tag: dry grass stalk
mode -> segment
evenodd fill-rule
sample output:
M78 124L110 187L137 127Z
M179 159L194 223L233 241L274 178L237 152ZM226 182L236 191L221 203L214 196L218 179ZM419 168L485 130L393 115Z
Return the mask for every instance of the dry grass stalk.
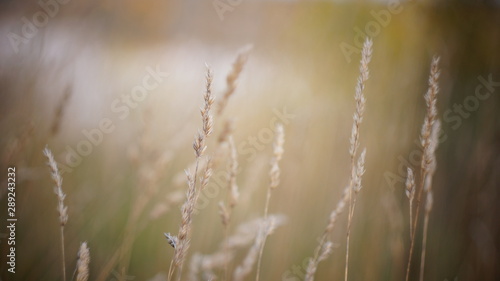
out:
M238 167L237 152L235 144L233 139L231 135L229 138L229 143L231 158L230 166L229 183L230 190L229 205L232 209L233 208L235 207L238 201L239 197L239 191L238 186L236 182L236 176L238 172Z
M427 243L427 239L428 225L430 213L432 209L433 205L433 194L432 190L427 191L427 196L425 209L424 224L423 235L422 250L421 255L420 276L420 281L424 281L424 274L425 260Z
M227 208L223 201L219 202L219 211L224 229L225 240L227 240L229 235L229 225L231 218L232 212L238 201L239 195L238 187L236 181L236 176L238 172L238 168L237 153L233 138L229 135L228 140L230 152L230 160L228 182L227 202L228 206ZM225 280L228 280L228 276L230 256L229 250L226 242L225 253L226 259L224 268L225 276Z
M89 249L86 242L82 242L78 253L77 270L76 280L79 281L87 281L89 278L89 272L90 254Z
M255 263L260 256L261 258L260 252L263 248L266 239L275 229L276 225L274 220L272 217L264 220L260 227L254 243L248 252L242 264L235 269L233 276L233 281L240 281L244 280L247 275L251 272Z
M212 79L212 72L207 65L206 86L206 90L204 96L204 107L200 109L202 120L202 131L199 131L193 143L193 147L196 158L196 164L194 172L186 171L188 185L187 198L181 208L181 225L177 237L177 245L175 249L173 260L169 269L168 280L172 280L173 273L177 270L177 280L181 280L182 270L190 243L191 230L192 224L192 218L195 207L200 191L207 185L212 173L212 168L209 159L207 162L206 168L199 187L197 188L198 171L200 159L204 154L206 147L205 143L207 139L213 131L213 118L210 111L215 100L211 89Z
M360 75L358 78L355 91L355 98L356 106L353 118L353 125L351 133L349 154L351 158L351 187L349 190L349 207L348 224L347 235L346 254L345 277L346 281L348 280L349 250L350 230L352 215L354 210L353 205L352 190L354 186L352 179L354 179L355 169L355 163L354 163L359 145L359 130L363 117L366 99L363 92L364 92L365 84L369 77L369 72L368 65L371 59L372 53L372 41L370 38L366 38L362 51L362 56L360 64Z
M328 223L317 246L315 250L314 255L309 261L308 266L306 270L306 275L304 279L306 281L313 281L315 273L317 269L318 264L329 256L330 251L325 251L328 247L326 246L332 242L328 240L329 234L333 231L334 227L339 215L343 212L349 199L349 185L344 190L341 200L337 203L336 207L330 214Z
M229 99L233 94L235 90L237 85L237 81L247 61L250 52L253 47L249 46L241 50L238 55L234 63L231 71L228 75L226 79L227 87L218 104L217 115L221 115L225 108Z
M279 161L281 160L284 150L284 129L282 124L277 124L275 130L275 139L273 145L273 157L271 160L271 168L269 173L270 179L270 184L267 193L264 214L264 219L267 220L268 211L271 197L271 192L278 187L280 180L280 172ZM258 257L257 266L256 281L258 281L260 277L261 264L263 252L267 235L262 242Z
M282 124L277 124L275 130L276 134L275 138L275 142L273 144L273 157L271 161L270 180L270 186L269 186L271 190L275 189L279 185L280 179L280 172L279 161L281 160L284 150L283 145L284 147L284 129ZM267 209L266 212L267 214Z
M424 222L423 237L421 257L420 274L420 281L423 281L424 276L425 260L427 240L428 226L429 219L433 204L432 178L433 178L436 169L437 163L435 152L439 143L439 132L441 128L440 121L437 119L433 125L431 134L429 148L427 152L428 162L427 173L423 189L427 194L425 210Z
M347 281L348 277L349 251L350 241L350 234L353 214L355 209L356 201L357 196L360 191L362 187L361 180L363 175L365 171L364 167L365 161L366 149L364 149L358 159L357 165L353 173L352 178L353 183L351 188L354 192L352 207L348 216L347 236L346 247L346 257L345 276L345 280Z
M62 268L63 280L65 281L66 279L65 251L64 232L64 228L68 220L67 208L64 204L64 200L66 196L62 190L62 182L63 180L59 172L57 164L51 151L47 147L42 151L48 160L47 165L50 167L52 180L55 182L54 191L57 196L58 200L58 205L57 209L59 214L60 227L61 245L62 264Z
M423 149L423 154L421 164L421 172L416 207L415 216L412 229L409 254L406 275L406 281L408 281L409 277L415 241L416 230L418 223L421 200L425 188L426 183L429 183L432 177L431 174L435 168L435 160L432 159L432 155L437 147L437 136L439 129L434 126L437 119L437 95L439 91L439 85L438 81L440 73L439 66L439 57L435 56L432 61L430 69L429 87L425 97L427 108L426 114L421 132L421 142ZM437 128L434 134L436 136L436 140L433 141L433 128Z
M202 270L202 279L207 281L211 277L215 277L214 269L223 269L226 263L227 257L226 251L228 251L230 261L234 257L238 249L246 247L256 240L256 236L264 222L264 218L259 218L240 224L237 228L234 234L233 234L222 242L217 251L211 254L205 255L198 253L193 254L191 258L189 274L188 280L194 281L199 280L200 270ZM269 220L273 220L275 228L285 224L285 217L281 215L269 215Z
M366 81L369 77L368 65L371 59L372 51L372 43L371 39L367 38L364 43L360 67L360 75L357 81L355 96L356 107L353 119L353 125L351 133L349 153L351 160L351 172L349 184L343 191L343 195L337 204L335 208L330 214L328 223L321 237L312 257L309 261L304 280L309 281L313 281L315 273L320 262L328 257L331 252L331 241L329 241L329 235L333 230L338 217L344 210L347 204L349 205L348 216L347 242L346 251L346 259L345 278L347 281L348 271L348 265L349 243L351 222L354 211L354 203L352 194L353 190L356 195L362 189L361 180L364 170L364 166L366 150L363 151L358 159L357 167L355 162L358 146L359 148L359 129L362 121L365 108L366 99L363 93Z
M412 212L413 208L413 202L415 195L415 184L413 171L409 166L407 169L406 190L406 194L409 200L409 206L410 226L410 237L412 234L412 226L413 228L412 222L413 216Z

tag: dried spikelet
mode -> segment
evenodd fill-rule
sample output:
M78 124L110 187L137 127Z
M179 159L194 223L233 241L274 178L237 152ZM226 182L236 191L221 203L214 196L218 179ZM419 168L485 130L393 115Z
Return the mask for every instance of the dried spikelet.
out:
M250 45L240 51L234 63L231 71L228 75L226 79L227 86L226 90L218 104L217 115L221 115L226 106L229 99L233 94L235 90L237 85L237 81L247 61L250 52L252 48Z
M434 57L432 61L431 68L431 73L429 79L429 88L425 96L425 101L427 105L427 113L425 117L420 138L422 145L424 153L422 160L422 169L424 173L428 173L435 165L432 164L432 156L437 146L437 141L433 142L433 139L437 140L437 135L440 129L434 130L433 129L437 116L437 95L439 91L439 86L438 81L440 73L438 63L439 65L439 57ZM433 136L433 131L434 131L435 136Z
M202 119L202 131L199 131L193 143L193 147L197 158L201 157L206 150L206 146L205 144L206 138L210 136L213 130L213 117L210 112L212 106L216 98L212 94L211 86L213 78L211 70L207 65L206 84L206 90L204 94L204 106L200 110L201 115Z
M212 164L211 158L208 158L206 162L205 168L201 183L200 190L200 191L204 189L208 184L211 177L213 173L212 166L211 162ZM196 194L199 195L199 192Z
M232 209L237 204L239 197L239 193L238 186L236 182L236 176L238 172L238 163L236 146L235 145L232 136L229 136L229 140L230 156L230 165L229 182L230 194L229 205Z
M407 169L406 190L406 194L409 200L409 205L410 225L410 234L411 236L413 224L412 226L413 213L412 215L413 207L413 202L415 195L415 183L413 171L409 166Z
M215 98L212 94L211 83L212 85L213 78L211 69L207 66L206 83L206 90L204 96L204 108L200 109L201 113L203 122L203 130L205 137L207 137L211 135L213 128L213 118L210 112L212 106L215 100Z
M349 208L347 234L346 251L345 276L345 280L348 281L349 255L349 249L350 233L352 218L354 211L355 198L352 198L352 190L354 189L355 193L359 192L361 178L356 170L360 169L354 166L354 162L359 144L359 129L362 121L365 108L365 104L366 100L363 93L364 92L365 84L369 77L369 72L368 65L371 59L372 51L372 42L370 38L366 38L362 51L362 56L360 64L360 75L358 78L355 91L355 97L356 107L353 119L353 125L351 133L349 154L351 158L351 187L349 190ZM358 158L358 165L361 158L364 163L364 154L362 157Z
M328 237L333 230L338 217L344 210L347 204L349 204L348 217L347 237L346 258L345 277L347 280L348 272L348 262L350 229L352 217L354 212L355 200L352 200L352 190L356 195L362 188L361 180L365 171L364 166L365 162L366 148L358 158L356 167L355 159L359 145L359 131L365 108L366 100L363 93L365 84L369 77L369 72L368 65L371 59L372 53L372 43L371 39L367 38L364 43L360 65L360 75L357 81L355 92L355 98L356 106L353 118L353 124L351 132L349 153L351 160L351 172L349 185L344 188L342 196L335 208L330 214L327 225L314 252L314 256L309 261L304 280L309 281L313 281L319 262L327 258L330 244Z
M425 151L430 144L430 136L432 131L432 127L437 116L437 95L439 91L439 85L438 80L440 75L439 64L440 57L434 57L431 64L430 74L429 81L429 87L427 92L424 97L426 102L427 107L427 111L421 131L421 144Z
M353 183L353 189L355 193L359 193L362 187L362 177L365 171L364 166L366 153L366 149L363 149L362 153L358 159L357 167L354 175L353 176L354 185Z
M66 225L68 218L67 212L67 208L64 204L64 200L66 196L62 190L62 178L60 175L58 167L56 162L51 151L46 147L43 152L45 156L46 156L48 160L47 164L51 170L51 176L55 184L54 191L57 196L58 200L58 205L57 209L59 214L59 218L61 226Z
M426 156L429 160L428 163L427 174L425 178L424 190L427 194L425 209L424 225L421 257L420 272L420 281L424 281L424 275L425 261L427 240L428 226L429 219L431 211L433 207L433 202L432 179L437 165L436 160L435 150L437 149L438 141L438 133L440 129L440 121L436 120L433 126L431 135L430 139L429 150L427 151L428 155Z
M207 162L204 174L201 180L200 187L197 189L197 181L200 159L206 149L205 141L213 131L213 118L210 112L212 106L214 102L214 97L212 94L211 85L213 79L211 69L207 66L206 83L206 90L204 94L204 107L200 109L202 120L202 131L199 131L193 145L196 157L196 165L193 173L186 169L186 174L188 185L186 200L181 207L181 224L177 237L177 241L173 259L168 275L168 279L171 280L173 273L177 268L177 280L181 280L182 270L185 259L190 245L190 241L193 213L201 190L206 187L212 174L211 163L210 158Z
M306 271L306 275L304 280L313 280L310 278L313 278L315 272L316 272L318 264L322 261L328 258L331 253L333 249L333 243L330 241L326 241L324 244L320 245L320 250L319 255L316 260L310 259Z
M360 65L360 75L358 78L355 91L355 99L356 105L355 112L353 118L354 121L351 133L350 144L350 153L351 159L354 159L357 149L359 145L359 128L362 121L365 108L366 99L363 92L364 92L365 84L369 77L369 72L368 65L371 59L372 53L372 43L371 39L367 38L364 43L362 51L362 57Z
M439 91L439 85L438 81L440 73L439 64L439 57L435 56L432 61L430 69L429 86L424 98L426 102L427 110L423 125L421 131L421 144L423 148L423 154L421 163L420 184L417 197L415 216L412 228L409 255L406 272L406 281L409 280L410 271L415 241L416 228L418 223L422 196L425 190L427 193L431 192L431 185L432 179L436 166L435 153L438 143L438 136L440 128L440 123L437 119L437 95ZM420 271L423 271L422 266Z
M331 254L333 246L333 244L331 241L327 241L322 247L318 260L320 262L326 259Z
M275 141L273 145L273 157L271 161L270 180L270 188L275 189L279 185L280 177L280 169L278 164L282 157L284 151L283 147L284 143L284 130L282 124L277 124L275 131L276 135L275 136Z
M89 249L86 242L82 242L78 254L77 269L77 273L76 280L79 281L87 281L89 277L89 272L90 254Z
M406 189L406 194L410 201L410 203L413 199L415 194L415 183L414 178L413 171L409 166L407 169Z
M58 205L57 209L59 214L60 227L61 243L62 267L63 280L66 280L65 252L64 237L64 227L68 220L67 208L64 204L64 200L66 196L62 190L62 178L59 172L57 164L51 151L46 146L43 152L48 160L48 165L51 171L51 176L55 184L54 191L58 198Z
M196 198L196 194L195 179L196 175L192 175L190 171L186 170L186 174L188 185L188 190L186 196L186 200L181 207L181 224L177 238L178 237L175 249L174 260L174 265L178 267L184 262L186 254L190 244L189 238L191 227L192 218L192 214L194 209Z
M197 158L201 157L205 151L206 150L205 141L205 137L203 132L199 131L195 137L194 141L193 142L193 147L196 157Z
M428 150L424 151L426 160L426 175L424 184L423 188L426 193L432 189L432 179L436 169L437 164L435 152L439 143L439 132L441 128L441 124L439 120L435 120L432 128Z

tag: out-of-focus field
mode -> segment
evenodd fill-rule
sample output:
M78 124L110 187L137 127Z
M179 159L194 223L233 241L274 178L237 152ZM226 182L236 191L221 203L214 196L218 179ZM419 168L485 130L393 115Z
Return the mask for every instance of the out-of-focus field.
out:
M261 280L302 280L307 263L350 176L349 140L354 110L354 90L359 71L361 31L373 38L373 56L365 92L367 100L360 141L367 151L363 188L358 197L352 225L349 280L404 280L409 248L409 209L404 187L407 166L419 168L419 135L426 108L423 96L427 90L430 61L435 54L442 58L438 110L446 137L437 150L437 170L434 179L434 205L429 224L425 280L500 280L499 226L500 162L500 12L498 4L460 4L455 1L443 1L439 4L400 2L396 13L385 3L342 3L311 1L238 1L220 16L210 1L69 1L34 32L25 25L43 8L35 2L3 1L0 5L0 75L1 245L1 280L61 280L59 221L56 210L57 200L42 149L47 145L53 152L63 174L69 220L65 228L67 275L72 276L80 243L87 240L91 252L90 280L95 280L123 242L126 227L140 193L154 192L132 230L137 233L130 254L130 266L125 280L149 280L168 271L173 252L162 233L177 233L180 221L180 208L187 187L183 171L193 163L192 139L202 123L199 114L205 88L205 63L214 71L213 93L220 98L226 87L226 78L239 51L250 43L253 47L224 114L215 118L215 131L208 143L207 154L213 153L226 119L232 121L240 171L236 177L241 195L229 228L234 232L239 224L262 216L268 186L274 122L278 118L284 125L286 138L281 166L281 183L271 196L270 213L286 215L287 221L267 239L262 262ZM210 189L199 198L204 202L193 222L193 234L186 270L192 253L208 254L217 250L224 237L217 204L226 198L226 185L212 181ZM315 280L342 280L344 275L347 218L341 215L332 235L334 246L332 255L319 266ZM7 167L16 166L16 274L7 273ZM146 77L153 77L142 100L134 102L129 100L135 88L144 85ZM214 177L227 169L227 149L223 149ZM245 246L232 261L232 269L239 265L249 249ZM414 256L411 279L417 281L420 254ZM95 144L87 145L89 134L102 126L110 130L93 136ZM105 280L119 280L117 265ZM27 37L13 45L12 33ZM415 252L420 253L421 235L419 230ZM246 280L254 280L255 271Z

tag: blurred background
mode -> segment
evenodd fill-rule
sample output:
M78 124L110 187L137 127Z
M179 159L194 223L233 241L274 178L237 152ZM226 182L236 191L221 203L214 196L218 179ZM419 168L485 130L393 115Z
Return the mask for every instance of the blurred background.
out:
M367 100L360 142L367 150L366 171L353 220L350 259L350 280L403 280L409 251L409 209L404 187L407 166L419 168L419 134L424 115L430 63L435 54L442 58L438 109L445 136L437 151L437 169L434 181L434 208L430 216L425 280L499 280L500 276L500 204L500 1L295 1L291 0L139 1L0 1L0 121L1 205L6 206L7 167L16 166L16 274L7 273L6 207L0 213L2 226L0 266L2 280L61 280L59 223L53 186L42 150L47 145L53 152L63 174L69 220L65 228L67 276L73 274L80 242L87 241L91 252L90 280L120 280L120 264L130 266L122 280L164 280L174 251L164 239L163 232L177 233L185 190L184 170L193 163L192 139L201 124L198 108L202 105L207 63L214 72L213 92L220 99L226 88L226 78L238 54L253 45L235 91L222 115L215 118L215 132L208 144L207 154L219 151L217 169L207 194L202 194L199 211L194 220L192 243L187 261L196 252L206 255L217 251L224 236L216 204L226 198L227 145L218 150L217 138L229 120L232 125L240 169L236 180L242 197L234 212L229 231L234 232L240 224L262 216L268 184L274 124L276 120L284 124L286 137L280 185L273 193L269 212L286 216L288 220L268 238L263 257L262 280L303 280L307 260L313 253L330 213L340 198L350 174L349 141L354 110L354 88L358 76L361 45L366 35L374 39L373 56L365 93ZM337 280L344 277L346 216L342 215L333 233L334 251L319 267L315 280ZM248 246L239 249L231 264L233 269L241 263L248 250ZM419 254L414 256L412 279L418 278ZM117 250L126 248L128 257L116 261ZM421 231L417 232L416 253L420 253ZM141 198L147 203L139 208Z

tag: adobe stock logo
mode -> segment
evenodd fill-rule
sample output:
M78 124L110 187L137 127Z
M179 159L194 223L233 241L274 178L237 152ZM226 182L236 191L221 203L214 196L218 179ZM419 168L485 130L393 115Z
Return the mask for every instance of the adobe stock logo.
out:
M20 35L13 32L8 32L7 36L11 45L13 49L16 54L18 53L22 45L28 43L31 39L35 37L39 30L39 29L44 27L48 24L50 19L55 17L59 13L60 9L60 5L65 5L71 0L39 0L38 3L40 9L32 15L31 19L25 17L21 17L22 26Z

